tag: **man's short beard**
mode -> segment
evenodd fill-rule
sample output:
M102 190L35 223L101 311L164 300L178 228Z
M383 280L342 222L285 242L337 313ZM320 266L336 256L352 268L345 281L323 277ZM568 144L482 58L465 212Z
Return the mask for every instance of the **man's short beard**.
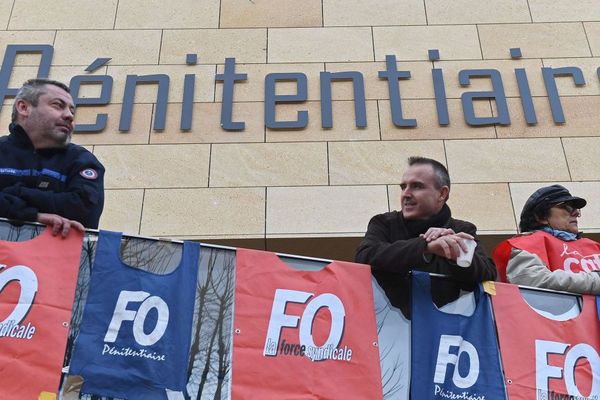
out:
M55 134L57 132L53 132L48 136L52 138L57 147L64 147L71 143L72 136L72 132L65 134L64 132L60 131L61 136L59 136Z
M70 144L71 143L72 135L73 134L68 134L62 144L64 146L66 146Z

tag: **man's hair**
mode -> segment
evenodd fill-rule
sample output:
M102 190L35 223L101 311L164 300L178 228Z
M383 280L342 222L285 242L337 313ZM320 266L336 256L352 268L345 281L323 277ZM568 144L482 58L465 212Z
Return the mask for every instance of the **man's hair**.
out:
M22 86L15 97L15 101L13 105L11 119L12 123L16 121L18 113L17 114L16 104L18 100L25 100L35 107L38 105L38 100L41 95L46 93L45 89L45 85L54 85L69 93L71 93L69 87L63 83L55 80L45 79L28 79Z
M435 175L435 185L437 189L439 189L446 185L449 189L451 185L448 171L444 165L437 161L433 159L417 156L413 156L408 158L408 166L419 165L429 165L433 168Z

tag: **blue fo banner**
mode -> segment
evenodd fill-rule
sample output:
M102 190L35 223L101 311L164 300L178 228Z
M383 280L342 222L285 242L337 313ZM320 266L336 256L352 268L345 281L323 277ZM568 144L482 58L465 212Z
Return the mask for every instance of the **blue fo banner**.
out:
M479 284L474 294L476 304L474 313L469 316L448 313L441 311L434 305L431 295L431 279L428 273L412 271L412 361L411 398L415 400L425 400L429 399L500 400L506 397L496 336L492 316L490 300Z
M131 399L167 399L167 391L183 392L186 381L187 365L191 334L200 247L198 243L184 242L180 265L173 271L164 275L159 275L126 265L120 258L121 233L100 231L87 301L70 368L70 374L84 377L83 393Z

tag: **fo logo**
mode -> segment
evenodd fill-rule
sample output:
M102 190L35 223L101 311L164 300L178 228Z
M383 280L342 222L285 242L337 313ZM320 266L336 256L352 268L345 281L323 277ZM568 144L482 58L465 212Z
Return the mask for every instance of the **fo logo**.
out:
M469 388L475 384L479 375L479 357L476 348L469 342L465 340L460 336L450 335L441 335L434 378L434 382L438 384L444 384L445 382L448 365L453 364L453 369L452 380L455 386L462 389ZM463 377L459 370L459 365L462 357L463 363L468 361L469 368L467 373Z
M277 356L281 334L283 327L298 329L298 344L292 344L297 355L306 355L316 360L330 358L337 356L337 349L342 339L345 323L345 309L340 299L332 293L326 293L313 297L314 293L293 290L277 289L275 293L263 354L267 356ZM317 346L314 341L312 333L314 320L317 314L322 308L327 308L331 315L331 322L330 331L326 341L322 346ZM307 304L301 316L285 314L287 303ZM327 348L328 352L318 352Z
M536 358L536 388L540 391L545 392L549 392L549 379L555 379L564 380L565 387L570 398L598 398L600 395L600 358L596 350L590 345L583 343L572 345L555 341L535 340ZM589 375L583 372L575 376L577 366L581 364L583 360L587 361L591 369L591 393L587 396L582 395L577 385L584 382L589 384ZM558 361L559 356L564 356L564 360L560 366L550 364L550 355L554 355L553 360Z
M104 338L105 342L112 343L116 341L123 322L126 321L133 321L132 329L134 338L139 345L144 346L151 346L160 340L164 334L168 325L169 317L169 310L168 306L164 300L157 296L152 296L148 293L143 291L126 291L121 291L114 310L112 318ZM145 321L149 313L152 309L156 309L157 315L156 324L151 332L147 334L144 329ZM129 303L141 303L136 311L127 308Z
M8 316L4 320L0 321L0 327L14 327L23 321L31 309L38 289L38 283L37 276L28 266L18 265L8 268L4 265L0 265L0 293L4 290L7 285L12 282L17 282L20 286L20 292L19 299L16 306ZM3 329L0 329L0 334L2 333Z

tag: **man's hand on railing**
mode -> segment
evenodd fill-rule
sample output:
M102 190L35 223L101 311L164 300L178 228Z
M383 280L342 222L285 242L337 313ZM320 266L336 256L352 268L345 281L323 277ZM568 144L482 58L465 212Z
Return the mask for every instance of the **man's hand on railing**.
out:
M80 223L76 221L68 219L56 214L42 213L38 213L37 222L47 225L52 226L52 232L54 236L60 233L63 237L67 236L71 228L74 228L79 231L84 232L84 226Z

